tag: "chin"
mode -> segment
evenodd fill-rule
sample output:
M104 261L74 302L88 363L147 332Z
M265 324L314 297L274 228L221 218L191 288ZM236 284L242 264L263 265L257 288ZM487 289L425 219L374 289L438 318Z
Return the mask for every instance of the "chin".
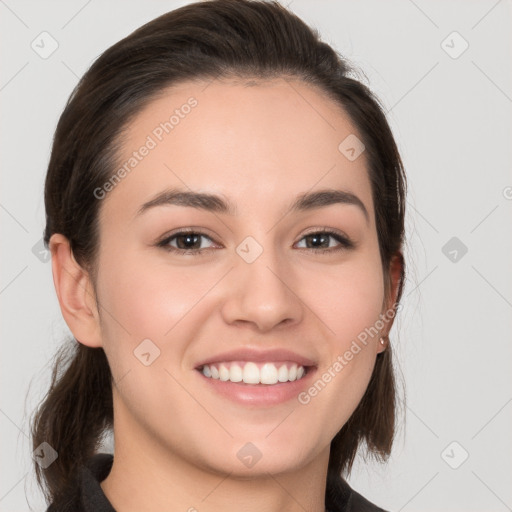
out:
M231 478L246 480L261 477L268 477L269 473L273 475L295 471L309 463L315 456L312 447L310 451L302 445L280 442L278 447L271 445L263 437L261 441L247 442L235 442L229 447L219 447L214 453L210 450L204 461L209 470L216 473L229 474Z

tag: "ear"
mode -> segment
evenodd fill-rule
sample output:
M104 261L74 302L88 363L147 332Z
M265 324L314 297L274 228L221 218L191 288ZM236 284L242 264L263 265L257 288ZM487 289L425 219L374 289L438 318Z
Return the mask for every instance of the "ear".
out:
M101 347L102 343L100 325L93 285L89 275L75 260L68 240L63 234L53 234L49 242L51 252L53 279L62 314L69 328L77 341L90 347Z
M390 289L389 296L385 302L385 308L383 313L386 325L381 334L385 341L385 344L378 343L378 353L383 352L387 347L388 341L386 336L388 336L396 316L396 303L400 282L402 275L403 263L404 259L402 254L399 250L392 258L390 264ZM388 313L393 312L392 316Z

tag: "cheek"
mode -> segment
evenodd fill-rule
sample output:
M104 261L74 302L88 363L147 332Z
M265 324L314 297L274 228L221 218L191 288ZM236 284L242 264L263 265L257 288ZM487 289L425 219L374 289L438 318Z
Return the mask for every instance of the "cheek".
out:
M113 340L120 336L125 339L129 333L134 344L145 338L161 340L183 319L212 285L203 279L194 279L194 270L172 269L168 266L150 260L141 253L125 251L126 256L117 262L107 256L103 260L102 273L99 285L99 294L102 304L109 314L103 315L105 319L106 337Z
M318 416L322 411L330 411L331 416L325 419L336 433L340 426L346 422L357 406L367 387L374 367L379 333L382 328L381 312L384 290L382 269L378 252L369 251L364 256L355 258L326 272L311 274L304 282L304 291L309 306L318 316L323 333L320 339L325 344L321 349L324 355L324 364L318 371L318 377L313 387L308 390L301 403L305 404L311 402L311 408Z
M321 321L322 330L325 327L325 337L330 340L330 349L333 356L345 351L352 341L358 337L364 338L364 333L367 333L369 342L375 339L368 333L378 320L382 305L384 291L382 267L380 265L380 259L369 252L365 257L355 257L348 261L318 273L318 268L312 269L310 273L302 274L303 289L302 296L307 297L307 304Z

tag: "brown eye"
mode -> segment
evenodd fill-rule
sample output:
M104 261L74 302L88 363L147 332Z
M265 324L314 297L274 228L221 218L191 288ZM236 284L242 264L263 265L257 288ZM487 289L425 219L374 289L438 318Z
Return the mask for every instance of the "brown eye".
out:
M324 230L309 233L301 239L306 241L305 249L320 252L330 252L353 248L354 244L350 239L336 232ZM333 245L332 244L332 240L338 243Z
M205 247L202 241L206 239L213 243L212 238L205 234L199 231L187 230L182 230L166 237L156 245L170 252L181 254L197 255L212 248L210 247ZM334 252L355 247L355 244L347 237L337 232L325 230L318 230L307 234L300 241L305 240L305 247L300 247L309 251L320 252Z
M203 233L194 231L179 231L167 237L157 244L160 247L162 247L172 252L179 252L187 254L198 254L209 248L202 246L202 240L205 239L212 241L210 237Z

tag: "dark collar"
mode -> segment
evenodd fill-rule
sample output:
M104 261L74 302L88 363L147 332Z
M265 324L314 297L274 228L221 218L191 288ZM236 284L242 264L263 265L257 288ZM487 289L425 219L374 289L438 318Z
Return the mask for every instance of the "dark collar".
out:
M113 454L100 453L93 456L81 470L80 479L80 496L76 496L76 502L70 510L84 512L116 512L101 488L100 483L109 475L113 462ZM328 512L387 512L377 507L351 488L345 480L333 474L329 474L327 480L325 503ZM62 512L51 507L46 512Z
M387 512L369 501L351 488L347 482L340 476L333 473L329 473L327 479L325 504L327 512Z
M84 512L116 512L104 493L99 483L106 478L110 472L113 462L113 455L106 453L100 453L93 456L82 470L81 491L82 505Z

